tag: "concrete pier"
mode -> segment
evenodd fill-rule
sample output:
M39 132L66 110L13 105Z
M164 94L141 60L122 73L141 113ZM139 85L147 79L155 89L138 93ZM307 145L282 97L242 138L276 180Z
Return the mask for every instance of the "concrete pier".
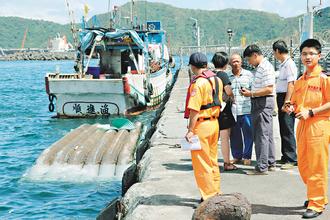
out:
M142 159L137 166L137 178L138 182L131 186L121 200L120 211L119 215L128 220L137 220L141 219L148 220L177 220L187 220L191 218L195 209L198 205L200 200L200 195L196 185L192 169L190 152L182 151L179 147L180 141L185 135L187 125L187 121L183 117L183 111L187 87L189 82L189 78L186 71L183 70L179 72L177 81L174 87L160 119L157 124L157 128L150 140L150 149L146 151ZM304 185L300 178L297 168L292 170L284 171L279 169L275 172L271 172L266 176L247 176L244 171L254 168L255 162L250 166L238 165L240 169L233 172L224 172L221 166L221 192L226 193L239 192L246 196L252 205L252 220L290 220L301 219L301 215L305 210L303 204L306 199L306 190ZM281 157L280 149L279 134L277 118L274 116L274 134L276 146L277 159ZM329 205L324 213L316 219L330 219ZM221 153L219 148L219 163L222 165Z

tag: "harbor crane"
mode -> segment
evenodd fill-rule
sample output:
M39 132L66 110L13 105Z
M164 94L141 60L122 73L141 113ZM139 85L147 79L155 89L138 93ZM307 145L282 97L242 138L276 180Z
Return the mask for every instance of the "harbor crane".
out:
M28 30L28 26L25 30L23 38L21 44L21 49L24 49L26 39Z

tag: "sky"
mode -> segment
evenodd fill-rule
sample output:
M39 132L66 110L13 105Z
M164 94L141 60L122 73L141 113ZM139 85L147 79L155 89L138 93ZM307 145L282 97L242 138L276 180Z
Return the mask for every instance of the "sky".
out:
M181 8L199 9L208 10L220 10L228 8L250 9L276 13L285 18L300 15L307 11L307 0L203 0L147 0L150 2L160 2L172 5L173 6ZM70 22L66 5L65 0L0 0L0 16L15 16L27 18L47 20L59 23L65 24ZM107 12L109 0L68 0L71 8L74 12L75 20L79 21L83 12L83 6L86 2L90 8L89 14L93 15ZM115 5L121 5L127 2L127 0L110 0L111 9ZM311 6L319 6L320 0L309 0ZM330 0L322 0L322 7L326 7L330 6Z

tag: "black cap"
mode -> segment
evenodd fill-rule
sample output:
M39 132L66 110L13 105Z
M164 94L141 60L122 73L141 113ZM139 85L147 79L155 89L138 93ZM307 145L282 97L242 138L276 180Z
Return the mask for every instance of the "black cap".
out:
M206 55L202 53L198 52L191 54L190 58L189 59L189 65L192 65L198 68L203 68L208 63Z

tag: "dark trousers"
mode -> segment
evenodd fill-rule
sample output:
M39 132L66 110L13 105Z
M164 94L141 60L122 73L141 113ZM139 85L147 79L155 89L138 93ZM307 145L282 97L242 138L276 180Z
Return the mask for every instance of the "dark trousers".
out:
M284 162L297 162L296 145L296 141L294 133L294 129L295 119L294 114L287 115L289 114L286 113L281 111L281 109L284 104L286 93L277 93L277 97L278 113L278 117L280 130L281 144L281 149L282 155L281 160Z
M274 101L275 101L273 96L268 97L259 97L251 99L252 106L251 107L251 114L253 133L253 138L255 145L255 150L257 162L256 170L263 172L268 170L268 166L275 166L275 147L273 137L273 121Z
M237 121L234 127L231 128L230 141L231 149L233 158L238 159L251 159L252 149L253 144L252 133L252 128L251 119L250 115L238 115L237 117ZM243 151L243 147L244 145L244 149Z

